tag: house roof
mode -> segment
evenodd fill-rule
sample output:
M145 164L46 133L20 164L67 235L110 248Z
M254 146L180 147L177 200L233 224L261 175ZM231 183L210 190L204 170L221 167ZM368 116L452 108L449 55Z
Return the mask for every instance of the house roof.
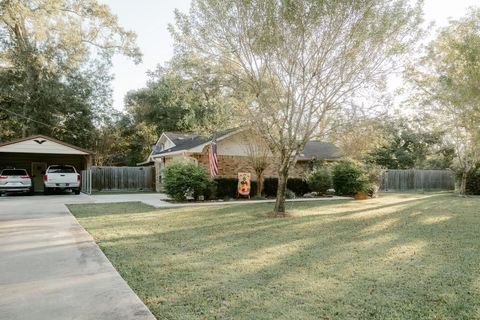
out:
M197 136L198 136L198 134L192 133L171 132L170 132L164 132L164 135L169 139L176 145L177 145L183 141L189 139L191 139Z
M64 142L44 135L33 135L28 137L18 139L2 143L0 143L0 152L9 152L32 153L55 153L62 154L66 153L71 154L82 154L84 155L93 154L93 152ZM67 149L62 150L58 148L59 145L65 147L69 149L73 149L72 151L66 152ZM44 144L45 141L48 141L52 144ZM31 140L33 144L28 144Z
M152 155L156 156L170 153L178 151L185 151L202 145L210 141L215 137L216 139L220 139L238 130L238 128L234 128L218 132L214 134L209 136L205 136L197 134L186 134L171 132L167 132L163 133L175 144L175 146L165 150L158 152L154 152Z
M152 153L153 156L160 156L189 150L203 145L212 140L213 136L217 139L222 139L237 131L242 130L238 128L234 128L218 132L210 136L204 136L192 133L166 132L163 133L176 145L168 149L161 151ZM335 160L340 158L341 154L339 148L330 143L318 141L311 141L306 144L304 151L299 154L298 160L303 161L307 161L313 158L328 160Z
M312 158L316 158L326 160L335 160L341 157L340 149L332 143L323 142L319 141L309 141L306 145L302 153L300 153L298 160L311 160Z

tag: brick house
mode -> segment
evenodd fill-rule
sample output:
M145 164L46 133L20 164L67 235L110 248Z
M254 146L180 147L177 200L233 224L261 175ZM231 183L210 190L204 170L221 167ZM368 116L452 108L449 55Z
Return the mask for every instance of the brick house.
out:
M214 135L217 144L217 153L219 172L219 177L237 177L238 172L251 172L253 180L255 178L254 169L249 165L248 150L247 145L260 142L248 130L243 128L239 129L238 128L217 132L212 136L208 137L192 133L164 132L159 138L154 146L147 160L139 165L154 165L157 172L161 173L162 168L177 160L182 160L191 161L196 164L203 166L208 170L208 149ZM338 149L335 145L328 143L316 141L310 141L298 158L296 163L290 172L290 177L299 177L303 174L308 163L313 158L322 159L328 161L334 161L340 159L340 154ZM272 156L272 164L265 170L264 177L277 176L275 160ZM157 174L156 181L157 191L161 191L161 174Z

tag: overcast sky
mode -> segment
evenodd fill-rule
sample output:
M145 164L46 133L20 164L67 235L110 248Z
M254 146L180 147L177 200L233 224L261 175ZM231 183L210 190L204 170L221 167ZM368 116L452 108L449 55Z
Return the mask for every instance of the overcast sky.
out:
M119 110L123 109L123 98L129 90L140 88L144 86L147 80L146 71L154 69L160 63L162 64L170 59L173 53L173 42L167 29L168 23L173 23L174 17L173 11L176 8L183 12L188 11L191 0L99 0L109 5L113 13L117 15L122 26L136 32L138 36L138 44L143 54L143 64L136 65L129 60L120 56L116 56L113 61L113 72L115 76L113 83L114 95L114 107ZM424 12L426 21L435 21L436 27L443 26L447 24L449 18L459 18L467 13L468 7L476 5L480 7L480 0L425 0Z

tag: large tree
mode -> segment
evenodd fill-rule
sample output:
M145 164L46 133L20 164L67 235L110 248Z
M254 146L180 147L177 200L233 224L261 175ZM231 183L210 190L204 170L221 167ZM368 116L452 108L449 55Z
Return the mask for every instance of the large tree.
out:
M190 131L211 133L217 130L219 126L233 126L235 118L232 114L232 99L223 90L224 86L224 79L219 73L212 70L213 66L208 62L197 58L193 55L182 55L178 54L164 67L159 66L156 70L149 72L150 78L146 87L128 93L125 99L126 108L135 123L143 122L156 128L159 133L163 131Z
M111 97L109 68L111 56L119 52L140 62L141 56L135 44L135 34L123 29L107 6L92 0L5 0L0 2L0 109L2 120L0 139L37 133L45 133L86 146L90 140L95 122L101 120L98 115L105 114L111 103Z
M225 90L224 77L213 69L217 66L191 55L178 54L164 66L160 66L155 70L148 73L150 77L146 87L131 91L125 97L126 116L123 120L124 124L123 134L126 140L130 141L128 154L124 160L128 163L142 162L151 151L150 147L162 132L169 131L193 132L207 135L219 130L219 128L228 128L239 126L237 113L235 107L235 101Z
M381 132L382 140L381 144L366 154L363 160L376 164L388 169L448 169L452 164L453 158L455 153L451 145L446 144L443 140L446 131L432 128L428 126L428 120L424 119L406 118L397 118L386 120L382 123Z
M273 153L279 159L278 176L278 189L275 212L285 212L285 193L289 170L295 163L297 156L312 137L320 135L327 122L362 90L384 84L384 76L395 66L393 58L403 55L416 39L421 10L420 2L410 7L411 1L401 0L321 1L313 0L194 0L189 14L176 13L176 26L171 28L175 39L177 52L192 52L206 60L222 67L215 69L228 77L234 94L241 94L240 103L248 116L247 120L264 139Z
M441 29L436 38L427 47L426 53L408 71L407 75L414 85L414 92L413 99L420 102L419 107L431 120L431 127L439 127L446 132L445 141L455 147L456 161L456 166L462 177L460 187L460 193L465 195L465 190L467 174L480 160L480 9L471 8L471 12L464 18L452 21L447 27Z

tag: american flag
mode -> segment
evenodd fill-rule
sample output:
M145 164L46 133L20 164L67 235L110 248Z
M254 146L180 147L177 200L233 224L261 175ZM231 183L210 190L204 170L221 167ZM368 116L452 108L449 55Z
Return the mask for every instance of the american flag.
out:
M217 145L215 140L212 140L209 150L208 154L209 162L209 169L211 177L213 178L218 175L218 168L217 149Z

